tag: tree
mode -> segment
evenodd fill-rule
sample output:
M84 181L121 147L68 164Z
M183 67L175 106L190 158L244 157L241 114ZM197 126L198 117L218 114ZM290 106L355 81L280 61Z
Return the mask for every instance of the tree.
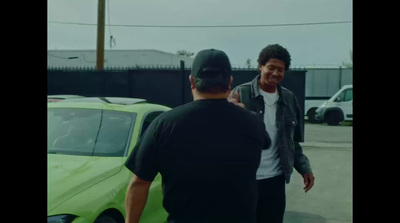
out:
M342 62L342 65L347 68L353 68L353 52L351 49L350 53L350 57L351 61L350 63L344 62Z
M176 53L176 54L181 56L190 57L194 55L194 53L184 50L178 50Z
M252 59L248 58L245 63L245 65L248 67L246 68L251 68L251 60Z

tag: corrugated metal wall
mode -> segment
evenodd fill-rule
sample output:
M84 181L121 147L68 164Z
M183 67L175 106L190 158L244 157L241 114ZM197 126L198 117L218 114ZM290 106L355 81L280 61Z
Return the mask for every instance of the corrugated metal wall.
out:
M306 91L305 93L306 97L330 97L334 95L342 86L354 83L353 82L353 69L345 68L316 68L314 69L307 69L306 78Z

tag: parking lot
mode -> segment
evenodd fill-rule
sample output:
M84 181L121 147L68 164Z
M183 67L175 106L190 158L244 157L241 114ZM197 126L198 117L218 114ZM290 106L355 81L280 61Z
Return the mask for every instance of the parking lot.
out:
M316 178L314 187L305 194L303 190L303 180L300 174L295 171L292 175L290 184L286 185L287 202L284 223L351 223L353 218L352 211L353 200L352 197L352 160L353 156L352 149L352 126L329 126L325 124L315 124L305 123L305 142L300 144L303 146L304 153L308 156Z

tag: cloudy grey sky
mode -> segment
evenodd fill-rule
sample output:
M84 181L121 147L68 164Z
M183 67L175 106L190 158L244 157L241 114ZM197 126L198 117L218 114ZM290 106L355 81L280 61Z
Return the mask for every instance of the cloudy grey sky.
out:
M261 49L269 44L278 43L287 48L292 55L292 67L338 67L344 62L350 62L350 52L352 48L353 30L353 13L352 0L107 0L106 7L106 25L111 24L105 28L105 49L110 49L109 43L110 35L114 36L115 42L111 49L154 49L172 53L183 49L194 53L207 48L215 48L225 51L230 58L233 66L244 66L247 58L251 59L252 66L256 66L256 60ZM98 0L48 0L48 49L96 49ZM152 26L221 26L212 28L198 27L183 28L179 27L150 27ZM245 27L230 27L228 26L245 25ZM247 26L247 25L269 25L267 26ZM149 27L136 27L137 25Z

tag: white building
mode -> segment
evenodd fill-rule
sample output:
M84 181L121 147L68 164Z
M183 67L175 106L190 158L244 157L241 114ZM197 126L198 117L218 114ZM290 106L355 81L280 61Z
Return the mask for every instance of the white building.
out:
M105 50L104 55L104 68L114 68L157 67L180 67L180 61L183 60L185 64L185 67L191 67L193 60L193 58L182 56L157 50ZM48 50L48 68L96 68L96 50Z

